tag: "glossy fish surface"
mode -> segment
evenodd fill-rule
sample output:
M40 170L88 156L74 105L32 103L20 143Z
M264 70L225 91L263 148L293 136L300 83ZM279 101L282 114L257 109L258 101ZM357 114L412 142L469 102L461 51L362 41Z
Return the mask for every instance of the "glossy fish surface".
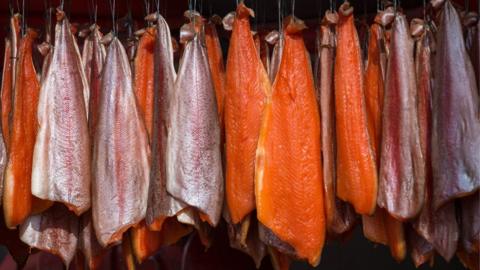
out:
M85 40L82 52L82 62L84 66L85 75L89 85L90 92L88 106L88 124L91 138L93 138L98 118L99 98L100 94L99 93L101 86L101 81L102 71L106 54L105 48L101 41L103 36L98 26L94 24L89 29L90 33Z
M206 49L202 43L202 37L198 32L191 34L192 39L186 40L186 44L174 90L170 108L167 147L167 191L174 197L199 210L201 214L205 214L209 224L216 226L219 220L222 208L224 194L220 137L220 126L217 109L217 102L209 66Z
M480 137L479 98L474 77L474 72L466 51L459 17L451 2L447 0L440 9L440 20L436 37L436 49L435 64L433 69L435 81L432 93L432 145L437 146L432 148L433 182L433 205L436 210L449 201L475 192L480 185Z
M334 27L338 20L338 15L329 11L325 15L320 28L318 44L318 53L319 57L316 69L317 83L317 101L320 109L321 123L321 147L322 151L324 194L327 227L328 233L341 234L351 229L355 222L355 214L353 208L348 203L344 202L336 197L335 152L336 143L335 136L335 114L333 80L333 74L335 50L335 38Z
M254 180L255 168L255 153L257 146L265 100L271 91L270 82L256 49L250 29L249 17L254 13L241 2L237 8L236 16L233 25L227 62L225 110L226 154L226 198L232 220L234 224L241 222L255 207Z
M119 241L126 230L141 221L145 216L146 211L150 169L149 165L150 154L147 133L137 106L132 86L132 75L125 50L117 38L113 38L108 48L106 56L99 102L99 117L94 139L93 152L93 166L94 178L92 190L92 205L93 223L99 243L103 246Z
M59 256L67 267L69 265L75 255L77 249L78 235L78 219L73 212L69 211L63 204L56 203L46 211L42 213L28 217L20 228L20 239L31 247L46 251L52 254Z
M29 29L20 42L18 65L16 79L11 134L11 146L4 181L3 207L4 212L4 216L7 227L12 228L22 223L32 211L37 212L49 207L50 203L41 201L32 196L31 189L32 162L33 152L37 130L37 110L40 87L32 57L33 49L33 43L38 34L33 30Z
M408 219L417 216L422 207L424 200L425 166L421 149L417 113L417 92L414 57L414 43L411 37L405 16L401 14L397 14L394 21L392 38L390 44L390 51L386 77L383 110L381 151L379 177L378 205L386 209L389 214L400 220Z
M306 259L312 265L318 264L323 246L325 235L325 217L323 201L323 187L320 140L321 136L320 118L316 100L313 76L310 64L310 59L301 34L305 26L303 21L288 16L285 23L284 49L278 73L273 86L272 97L268 97L262 123L255 166L255 191L258 220L275 234L279 238L293 247L299 258Z
M40 90L37 115L39 125L33 154L31 188L32 194L37 197L46 200L62 202L72 211L79 215L86 211L90 206L90 151L90 144L88 132L86 101L88 101L89 88L84 73L79 51L74 37L71 32L69 22L62 11L58 11L55 38L55 44L50 67Z
M337 153L337 196L344 201L350 202L358 214L372 214L376 207L377 189L377 170L375 164L375 154L372 147L368 132L366 107L364 93L364 83L360 44L354 23L353 8L346 1L340 8L339 15L339 21L336 28L337 38L337 46L334 73L336 123Z
M151 146L152 159L151 162L150 181L148 199L148 204L146 218L146 224L152 227L155 222L160 223L167 217L174 216L185 207L185 204L179 201L167 193L166 186L166 150L168 127L167 119L170 111L171 101L174 91L174 85L176 78L176 73L174 67L173 50L170 30L167 23L163 17L159 15L157 20L157 24L154 57L154 105L153 120Z

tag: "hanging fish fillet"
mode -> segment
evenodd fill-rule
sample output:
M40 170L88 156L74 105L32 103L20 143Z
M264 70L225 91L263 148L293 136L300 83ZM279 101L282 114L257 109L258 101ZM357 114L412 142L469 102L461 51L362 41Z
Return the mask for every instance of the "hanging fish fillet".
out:
M421 150L417 114L417 90L413 55L414 44L409 32L405 16L397 12L393 25L393 32L390 44L390 51L386 77L383 110L381 151L379 177L378 202L379 206L386 209L389 214L400 220L404 220L415 217L422 209L424 197L425 169L425 162Z
M318 56L316 69L317 83L317 99L318 105L321 111L321 142L323 169L323 177L325 201L325 211L327 227L328 232L334 234L341 234L351 229L355 222L355 214L352 207L347 203L340 200L336 197L335 156L335 124L334 120L335 114L333 84L333 74L335 50L335 39L334 28L338 20L338 14L327 11L321 25L317 43Z
M335 82L336 135L337 139L337 194L339 198L352 204L358 214L372 214L376 205L377 183L377 172L375 164L375 154L372 148L372 143L369 137L367 125L367 118L365 101L361 53L358 37L353 21L353 9L347 1L339 8L339 21L337 27L337 47L334 72Z
M92 192L92 205L93 223L99 243L104 247L121 239L124 232L132 226L140 222L145 216L147 204L150 150L149 152L147 133L138 109L132 87L132 75L125 50L119 40L115 36L108 48L103 74L99 100L99 106L97 127L95 133L93 151L93 166L94 178Z
M61 202L78 215L86 211L90 206L90 147L88 133L86 105L89 89L83 70L77 44L70 30L70 25L63 11L58 11L55 38L55 48L52 56L51 65L41 87L37 114L39 127L35 144L32 165L32 194L42 199Z
M154 54L156 35L156 27L150 27L143 30L140 38L138 44L136 56L134 62L134 91L142 121L145 123L149 142L153 139L151 132L153 125L154 80ZM136 226L132 227L130 234L123 237L131 237L132 246L132 250L135 256L137 262L141 263L160 248L161 233L157 231L151 231L147 226L144 220Z
M186 205L169 195L166 190L166 148L168 127L167 126L167 121L170 110L170 101L174 92L174 84L176 77L174 66L172 42L168 25L164 18L159 14L155 17L157 24L154 57L154 105L151 147L152 158L148 199L148 204L146 218L146 223L151 229L160 230L161 224L165 218L175 215L183 209Z
M227 203L234 225L240 222L255 209L254 179L255 169L255 153L257 145L265 99L270 94L271 88L269 80L260 58L257 53L250 30L249 17L253 15L253 11L249 9L241 2L238 6L232 32L227 62L225 110L226 145L226 195Z
M56 203L45 212L35 215L29 216L20 228L20 239L31 247L59 256L67 267L72 260L76 252L78 235L78 218L62 204Z
M223 200L223 180L219 122L215 92L210 74L206 49L202 44L202 34L194 26L201 27L201 16L193 15L191 23L183 26L181 30L181 42L186 44L174 90L169 117L167 147L167 191L174 197L199 210L200 216L204 215L210 225L216 226L220 217Z
M85 38L82 54L82 62L84 66L85 76L89 84L90 92L88 106L88 113L89 117L88 122L90 134L90 138L93 139L95 129L98 118L100 87L101 89L101 78L104 61L106 54L105 48L103 44L101 44L102 34L99 30L99 26L94 24L89 27L89 33L86 39Z
M325 218L323 201L320 132L320 118L315 96L313 77L310 65L310 59L301 35L302 31L305 27L303 21L290 17L285 20L285 30L283 54L277 77L273 86L272 97L267 96L267 101L261 129L257 152L255 179L255 188L257 211L257 216L260 222L271 230L274 234L294 248L299 258L306 259L313 265L318 265L323 246L325 231Z
M272 54L270 63L268 69L268 74L271 82L273 83L277 74L281 59L282 55L283 47L283 39L280 32L274 30L268 34L265 38L268 43L274 46Z
M430 262L431 267L433 265L434 253L434 249L432 245L422 237L423 236L418 235L416 231L410 228L408 232L409 246L410 251L411 249L411 257L414 264L417 269L422 265L428 262Z
M223 55L218 36L216 29L216 24L218 24L220 19L214 15L210 21L205 24L205 44L209 63L210 71L216 95L217 102L217 106L221 129L223 134L224 127L223 122L224 124L224 116L223 112L224 108L223 106L224 102L225 90L225 69L223 59Z
M380 161L380 150L382 126L382 114L385 72L387 60L383 27L392 22L388 18L392 17L389 10L379 12L375 18L375 21L370 28L370 35L368 49L368 56L365 77L365 93L367 113L368 131L372 142L372 146L375 152L377 168ZM376 243L380 243L389 246L393 258L398 261L403 260L406 254L406 245L404 237L403 224L390 215L383 209L377 207L373 215L362 215L363 233L366 238Z
M480 139L479 97L476 86L474 72L466 51L459 18L457 13L450 1L431 1L435 8L441 8L440 22L436 39L437 45L434 69L434 75L435 81L432 102L433 106L432 120L433 124L432 129L432 150L433 176L433 205L436 210L449 201L472 193L480 188Z
M449 202L444 206L436 210L432 203L433 182L431 153L432 115L432 67L433 55L435 48L435 41L430 26L421 20L413 19L411 25L411 32L413 36L417 38L415 61L417 78L418 116L419 125L420 143L425 162L425 203L419 216L413 222L413 227L418 235L432 245L439 254L447 260L451 259L455 253L458 239L458 227L455 215L455 210L453 202Z
M4 216L7 227L14 228L25 220L31 212L36 213L40 212L51 206L51 203L47 201L42 201L32 196L31 191L32 160L35 141L37 130L37 110L40 85L37 79L36 72L33 62L32 56L33 50L33 43L38 34L32 29L28 29L20 44L16 79L11 132L11 143L9 156L4 181L3 208Z
M21 36L20 35L21 14L14 14L10 19L10 37L7 41L6 39L4 61L4 67L2 79L1 100L2 124L2 132L4 139L7 152L9 152L11 127L12 110L12 106L14 95L14 90L16 78L16 70L18 51Z
M471 270L476 270L480 269L480 264L478 263L480 260L479 253L468 253L460 248L459 249L458 253L457 251L457 256L464 267Z
M156 29L153 27L148 27L140 38L138 43L136 55L134 62L134 91L140 113L145 125L150 142L151 140L151 134L153 123L153 110L154 88L154 51L156 35Z

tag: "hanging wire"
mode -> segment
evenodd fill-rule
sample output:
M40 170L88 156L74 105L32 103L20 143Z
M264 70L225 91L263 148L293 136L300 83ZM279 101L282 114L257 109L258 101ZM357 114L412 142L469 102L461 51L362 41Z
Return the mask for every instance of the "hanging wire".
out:
M426 21L426 0L423 0L423 17L425 23Z
M60 7L60 8L63 12L64 8L64 0L61 0Z
M115 36L117 33L115 17L115 3L116 5L115 1L117 0L109 0L110 7L112 16L112 31Z
M281 0L277 0L278 12L278 28L279 30L277 31L281 32Z
M292 12L292 16L294 19L295 15L295 0L292 0L292 8L291 6Z
M464 0L465 12L468 13L469 11L469 4L470 0Z
M8 3L10 15L13 16L14 12L13 14L14 10L14 5L13 0L9 0L9 5Z
M26 18L25 14L26 10L25 5L25 0L22 0L22 24L21 28L22 38L25 34L26 22Z
M258 7L258 0L254 0L254 11L256 16L254 18L254 31L257 31L258 29L258 16L259 12Z

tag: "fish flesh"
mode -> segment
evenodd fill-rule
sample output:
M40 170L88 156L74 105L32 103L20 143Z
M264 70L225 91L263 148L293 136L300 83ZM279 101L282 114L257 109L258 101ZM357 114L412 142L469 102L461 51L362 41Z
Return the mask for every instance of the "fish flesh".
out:
M150 143L152 139L154 90L154 54L156 35L156 27L148 27L143 31L138 43L136 55L134 62L134 91L139 111L146 128L147 133ZM160 248L160 231L151 231L143 220L141 223L136 226L132 227L129 235L132 243L132 250L138 263L142 262Z
M270 80L273 83L277 74L281 59L283 50L283 38L281 34L281 33L276 30L273 30L265 37L266 41L270 44L274 46L273 49L271 58L269 66L267 70Z
M301 35L305 26L303 21L288 16L284 24L284 44L283 53L278 73L273 86L272 96L267 96L266 107L264 112L258 145L255 166L255 189L257 213L258 220L275 234L278 238L292 246L295 250L299 258L308 260L311 265L318 265L325 238L325 217L323 201L323 183L321 159L320 130L320 118L315 95L313 76L310 64L310 59Z
M218 24L218 16L214 16L205 25L205 42L210 70L212 80L216 95L217 103L217 108L220 122L220 126L222 131L222 138L224 135L224 119L223 119L225 88L225 76L226 76L222 50L221 47L216 28L216 24Z
M327 11L322 21L317 42L317 48L318 54L317 65L315 74L317 78L316 82L317 102L320 109L321 123L321 146L322 152L324 195L325 211L327 230L330 234L338 235L346 232L352 228L355 222L355 214L353 208L348 203L344 202L336 197L335 157L335 117L333 81L333 75L335 48L335 37L334 30L335 26L338 21L338 14L333 12Z
M146 219L146 224L153 230L160 230L162 221L168 217L174 216L187 206L179 201L166 192L166 150L168 126L167 120L170 110L170 104L174 91L174 84L176 79L176 75L174 65L172 41L168 24L159 13L156 18L157 24L154 57L154 90L153 119L151 147L151 151L152 155Z
M94 24L88 28L89 33L84 42L82 53L82 62L84 66L85 76L89 84L90 94L89 93L88 112L88 125L90 133L90 139L92 140L94 136L93 132L95 131L96 124L98 120L99 100L99 93L101 86L101 78L104 61L106 54L105 46L100 42L103 37L98 25Z
M336 169L337 183L337 196L344 201L351 203L357 213L371 215L375 209L377 193L377 170L375 164L375 155L368 132L366 105L364 94L363 72L360 46L358 37L353 20L353 9L347 1L339 8L339 21L336 28L337 38L337 45L334 72L336 128L337 147L336 151L337 163Z
M226 179L225 186L227 204L234 225L240 222L255 209L254 179L255 171L255 153L259 136L262 116L266 97L270 95L271 89L269 78L257 53L250 29L249 17L254 15L252 10L247 8L243 2L238 5L233 25L226 69L225 127L226 137Z
M29 216L20 227L20 239L31 247L59 256L67 267L69 265L75 255L77 249L78 235L78 217L66 207L59 203L55 203L54 205L44 212L39 214Z
M1 100L2 126L2 132L7 153L9 153L12 116L12 107L14 96L14 90L16 79L18 48L19 50L21 36L20 32L21 16L20 14L14 14L10 19L10 37L6 40L4 60L4 67L2 79Z
M84 74L79 52L75 39L70 30L70 25L63 11L57 11L57 21L55 37L55 45L50 66L44 82L41 86L37 114L39 126L34 148L32 166L31 189L33 195L44 200L57 201L63 203L72 211L79 215L86 211L90 206L90 148L86 105L88 101L89 88Z
M437 43L434 70L435 81L432 98L432 145L437 146L432 148L433 178L433 205L436 210L451 200L469 195L479 189L480 183L480 152L476 150L480 148L480 137L479 98L476 86L474 72L466 51L458 14L451 2L446 0L441 9L440 21L436 38Z
M412 225L418 236L422 238L435 248L436 251L447 260L451 259L455 252L458 239L458 227L455 215L455 209L453 203L449 203L440 209L435 210L432 204L433 180L432 172L431 151L432 115L432 92L433 82L432 78L433 56L435 48L435 41L431 27L422 20L417 19L413 19L411 23L411 32L416 41L415 48L416 46L415 62L417 78L418 115L418 119L420 138L420 143L425 162L425 200L424 205L418 217L412 221Z
M219 221L222 208L224 191L223 182L222 161L220 139L220 126L217 108L217 102L210 72L206 49L202 44L202 34L194 27L200 27L201 16L193 15L191 23L184 25L181 29L181 41L185 46L170 105L167 142L167 191L174 197L199 211L200 218L207 222L212 226L216 226Z
M33 44L38 34L33 29L28 29L25 34L20 43L17 66L17 70L11 131L11 144L9 156L4 179L3 210L6 226L9 228L13 228L22 223L29 216L31 212L36 213L40 212L51 206L51 203L47 201L42 201L32 196L31 191L31 175L33 151L37 130L37 110L40 88L32 58L33 48Z
M417 90L415 72L414 53L414 43L409 31L405 15L397 13L393 25L393 31L390 46L390 51L386 77L383 110L381 151L379 175L378 205L383 208L396 219L406 220L417 216L423 206L425 178L425 162L421 151L417 112Z
M156 31L155 27L148 27L138 41L136 56L134 62L134 91L140 113L141 116L145 124L149 140L151 141L153 121L153 110L154 88L154 52L156 35Z
M150 154L147 133L135 100L132 84L132 75L125 50L118 38L114 37L108 48L105 62L99 99L98 121L93 142L93 170L94 174L92 186L92 207L93 223L99 243L105 247L122 239L122 234L132 226L137 224L145 217L147 204L150 166Z
M375 18L375 22L370 28L370 36L369 40L367 65L365 75L365 95L366 101L368 129L376 159L377 169L379 168L382 125L382 118L385 72L387 59L386 54L383 25L388 23L386 20L389 10L379 12ZM380 243L389 246L393 258L398 261L403 260L406 254L406 246L403 227L402 223L390 215L383 209L377 207L373 215L362 215L363 234L368 239L376 243Z

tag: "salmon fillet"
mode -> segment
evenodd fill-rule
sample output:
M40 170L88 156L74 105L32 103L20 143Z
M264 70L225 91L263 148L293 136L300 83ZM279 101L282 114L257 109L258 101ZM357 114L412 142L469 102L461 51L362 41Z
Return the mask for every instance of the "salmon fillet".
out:
M377 170L375 164L375 155L368 132L366 105L364 94L364 83L361 53L358 36L354 25L353 8L346 1L339 9L339 21L336 29L337 33L337 48L334 73L335 87L336 132L337 142L337 194L340 199L351 203L357 213L371 215L375 209L377 192Z
M265 100L271 90L269 79L256 49L250 29L249 17L253 15L253 11L248 8L241 2L237 8L236 16L233 25L227 62L225 110L226 154L226 199L233 224L241 222L247 215L255 209L254 181L255 167L255 153L257 146Z
M255 169L255 191L258 220L282 240L294 248L298 257L303 259L307 259L310 264L315 265L319 263L325 236L325 217L323 201L323 187L320 136L320 119L315 94L315 90L309 56L302 39L301 32L305 27L304 23L300 20L288 17L284 25L285 32L283 54L277 76L273 86L272 97L268 96L259 139Z

